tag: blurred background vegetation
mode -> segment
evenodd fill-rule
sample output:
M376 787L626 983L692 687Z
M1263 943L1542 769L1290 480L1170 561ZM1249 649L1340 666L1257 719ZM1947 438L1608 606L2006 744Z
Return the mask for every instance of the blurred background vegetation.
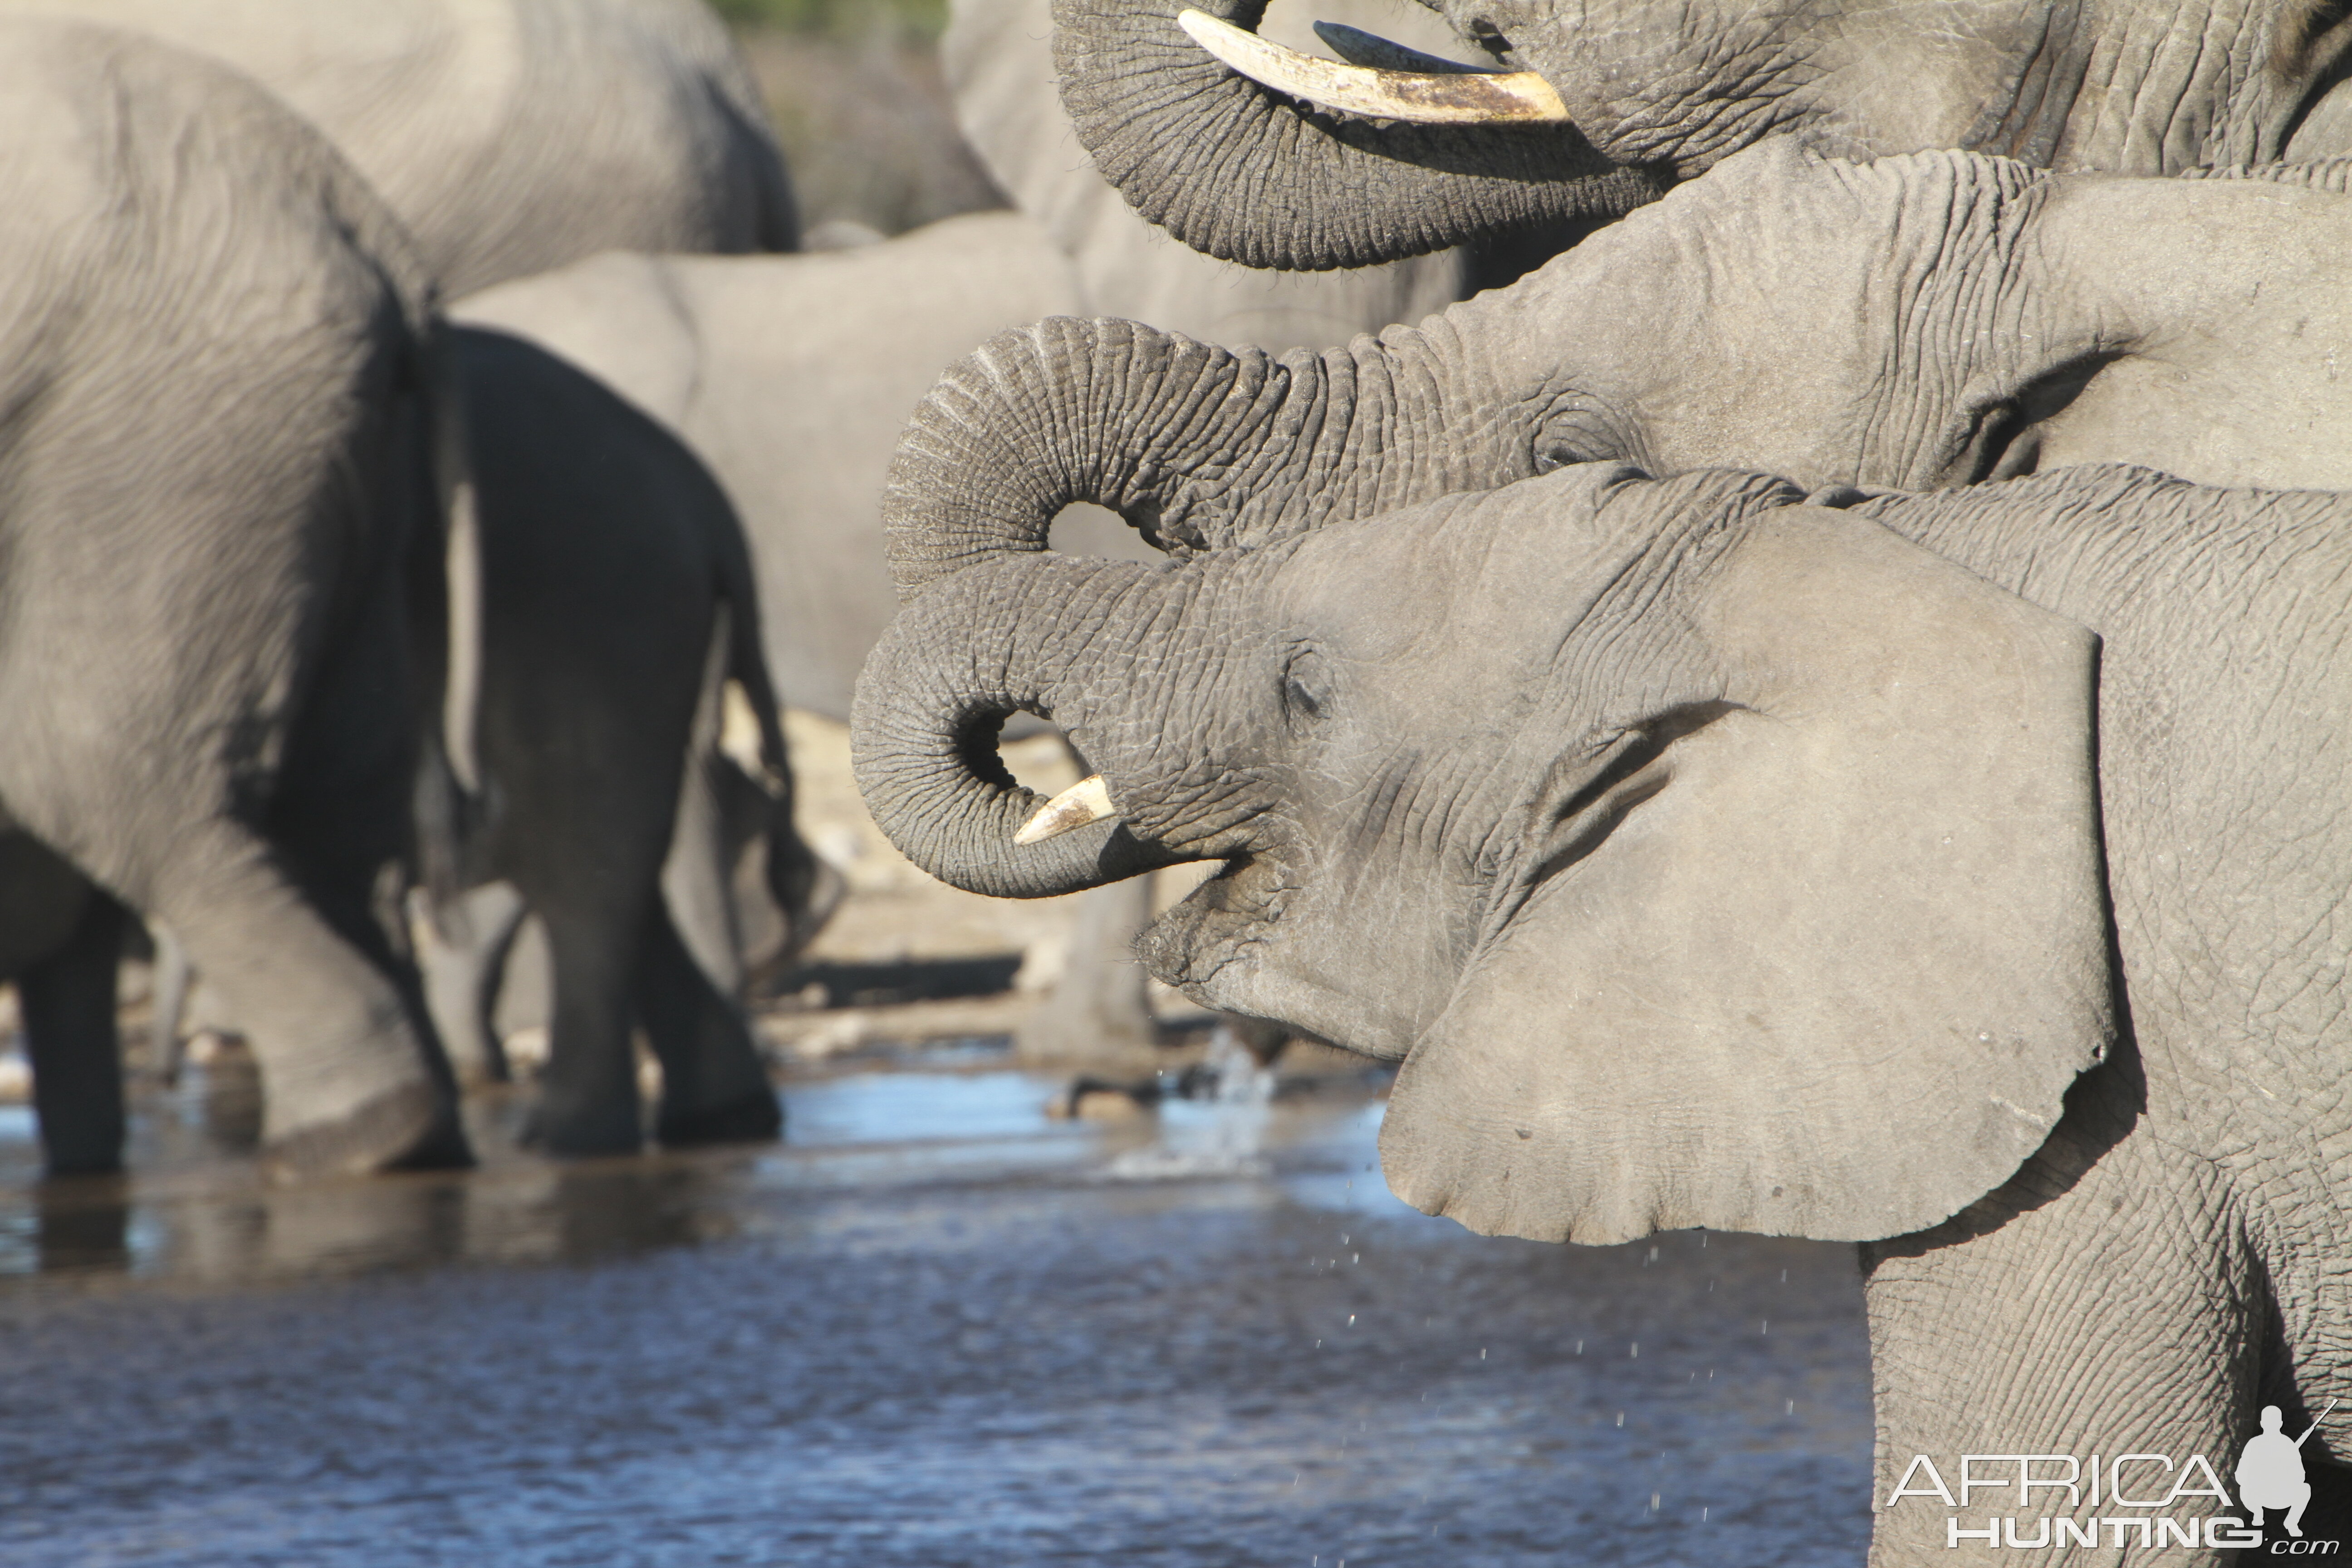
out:
M947 20L947 0L713 0L735 31L760 82L791 166L805 230L824 240L854 232L843 226L858 225L887 236L961 212L1006 205L959 136L939 66L936 44Z
M714 8L737 29L771 30L806 35L863 34L877 16L922 37L935 39L946 23L946 0L713 0Z

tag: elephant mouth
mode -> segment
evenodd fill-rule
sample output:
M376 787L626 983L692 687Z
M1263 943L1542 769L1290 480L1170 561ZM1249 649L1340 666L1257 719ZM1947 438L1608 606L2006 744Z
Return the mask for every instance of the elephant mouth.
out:
M1150 973L1204 1005L1218 1006L1213 994L1224 971L1249 959L1255 945L1266 940L1296 890L1296 883L1273 857L1252 853L1229 858L1220 870L1151 924L1139 940L1138 948Z

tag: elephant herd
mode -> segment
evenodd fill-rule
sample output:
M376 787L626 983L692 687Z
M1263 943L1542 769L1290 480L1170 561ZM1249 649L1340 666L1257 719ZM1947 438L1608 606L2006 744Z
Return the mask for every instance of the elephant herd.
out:
M1060 895L1184 861L1217 869L1139 939L1148 967L1196 1001L1399 1063L1381 1148L1395 1192L1483 1233L1604 1244L1696 1226L1860 1243L1879 1424L1874 1562L1927 1562L2005 1521L2072 1562L2139 1560L2096 1500L1939 1499L1900 1485L1922 1457L1951 1477L1987 1456L2148 1457L2226 1467L2270 1405L2304 1430L2352 1392L2352 1023L2344 970L2352 928L2352 395L2347 395L2352 30L2333 4L1618 5L1443 0L1473 68L1339 26L1319 30L1338 62L1258 36L1259 5L1213 0L1055 0L1055 55L1076 136L1135 209L1201 250L1257 267L1378 265L1543 224L1591 230L1546 266L1423 319L1319 351L1227 348L1130 320L1047 321L1001 334L948 371L909 421L881 502L903 610L864 670L853 728L856 772L875 818L918 865L995 896ZM1012 713L1052 718L1097 771L1049 802L1013 784L989 741ZM1050 549L1054 518L1077 501L1117 511L1164 562L1080 560ZM2352 1525L2344 1439L2321 1424L2309 1440L2315 1523ZM2174 1560L2216 1561L2248 1538L2208 1531Z
M641 1139L632 1028L662 1061L664 1142L773 1135L780 1114L734 994L748 966L807 939L839 885L794 833L779 705L844 716L874 819L926 871L1000 898L1087 892L1104 931L1198 1003L1399 1064L1381 1152L1397 1193L1482 1232L1601 1244L1697 1226L1859 1243L1877 1385L1876 1563L1937 1559L1987 1509L1895 1495L1916 1456L2233 1455L2268 1404L2305 1425L2352 1388L2352 1021L2343 972L2352 931L2352 26L2335 0L1612 5L1443 0L1407 44L1326 22L1327 59L1245 0L958 0L943 52L965 132L1015 205L852 250L798 256L784 170L724 30L693 0L258 1L216 13L151 0L0 0L0 181L12 210L0 382L0 965L17 984L51 1168L110 1169L123 1142L113 970L133 913L176 939L250 1037L266 1085L265 1156L288 1174L463 1161L457 1073L481 1059L488 980L526 908L547 927L556 996L537 1137L558 1154L629 1150ZM1013 782L995 741L1018 714L1057 723L1096 773L1049 802ZM1054 549L1073 505L1108 508L1137 536L1125 560ZM2315 1524L2352 1519L2340 1437L2309 1440ZM1216 872L1144 930L1141 873L1190 861ZM746 952L744 858L776 937ZM2093 1527L2057 1560L2123 1561Z

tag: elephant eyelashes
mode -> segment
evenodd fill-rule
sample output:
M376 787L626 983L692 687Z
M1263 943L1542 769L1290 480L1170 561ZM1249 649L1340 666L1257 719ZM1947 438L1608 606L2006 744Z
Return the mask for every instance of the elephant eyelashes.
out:
M1286 715L1294 721L1316 721L1327 715L1330 700L1327 676L1321 657L1312 650L1304 650L1293 656L1285 670L1280 692Z

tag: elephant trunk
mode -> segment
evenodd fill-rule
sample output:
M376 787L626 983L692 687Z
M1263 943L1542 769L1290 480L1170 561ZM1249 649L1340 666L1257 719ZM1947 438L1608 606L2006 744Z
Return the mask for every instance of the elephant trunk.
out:
M1257 350L1228 351L1127 321L1055 319L1001 334L948 372L914 414L893 462L882 506L891 566L903 600L936 578L1003 555L1044 551L1055 516L1072 502L1092 502L1119 513L1154 546L1176 555L1266 541L1319 524L1524 477L1525 453L1457 450L1463 433L1495 435L1498 421L1448 417L1459 335L1401 329L1319 354L1301 349L1275 359Z
M1307 271L1367 266L1581 219L1614 217L1661 195L1672 174L1610 163L1570 124L1408 124L1339 114L1267 89L1215 60L1179 27L1175 16L1192 0L1055 0L1055 47L1065 106L1101 173L1140 214L1199 251L1248 266ZM1265 11L1264 0L1199 0L1195 7L1255 29Z
M1151 642L1150 621L1164 607L1153 568L1125 561L1049 557L1001 563L940 583L898 616L867 660L852 707L852 756L857 784L878 826L919 868L956 887L995 898L1050 897L1118 880L1188 858L1137 837L1115 816L1025 845L1015 838L1045 800L1014 782L995 752L996 735L1005 717L1025 711L1082 731L1087 696L1123 690L1137 648Z

